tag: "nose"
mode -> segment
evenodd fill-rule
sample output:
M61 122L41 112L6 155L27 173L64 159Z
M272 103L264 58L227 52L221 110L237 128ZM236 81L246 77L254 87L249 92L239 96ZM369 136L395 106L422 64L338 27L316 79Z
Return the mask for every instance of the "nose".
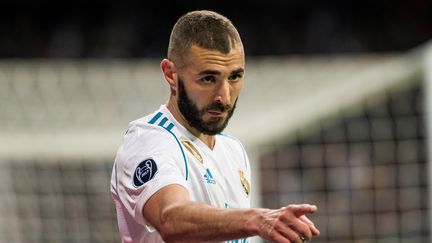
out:
M231 88L229 83L227 80L223 80L225 81L220 82L216 89L216 91L214 99L215 102L225 104L230 104L230 102Z

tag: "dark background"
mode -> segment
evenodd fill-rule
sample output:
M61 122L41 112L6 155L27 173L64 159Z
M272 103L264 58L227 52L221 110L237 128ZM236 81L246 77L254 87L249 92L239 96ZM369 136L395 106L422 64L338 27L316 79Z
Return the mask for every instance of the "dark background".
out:
M96 58L163 57L166 51L170 30L179 16L190 10L207 9L218 11L232 20L237 27L243 39L247 55L287 55L404 51L423 43L432 37L432 1L425 0L397 1L366 0L362 1L333 1L329 2L305 0L230 1L226 0L210 1L133 1L124 2L94 1L52 1L8 0L0 4L0 58Z

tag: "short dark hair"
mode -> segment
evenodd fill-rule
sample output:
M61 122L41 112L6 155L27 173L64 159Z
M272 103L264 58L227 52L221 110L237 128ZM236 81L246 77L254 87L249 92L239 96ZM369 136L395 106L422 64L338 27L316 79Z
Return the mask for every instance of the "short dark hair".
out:
M178 65L182 66L185 62L184 58L193 44L203 48L218 51L225 54L229 53L231 49L242 45L241 39L237 30L229 19L222 15L212 11L204 10L200 10L187 13L178 19L172 30L169 43L167 57L172 61Z

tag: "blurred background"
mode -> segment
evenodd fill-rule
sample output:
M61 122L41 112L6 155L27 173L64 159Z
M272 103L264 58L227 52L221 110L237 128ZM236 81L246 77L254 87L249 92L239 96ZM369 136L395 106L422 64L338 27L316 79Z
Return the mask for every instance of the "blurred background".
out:
M128 1L124 2L104 1L59 1L5 0L2 4L0 20L0 56L7 58L125 58L162 57L165 53L171 28L179 16L188 11L198 9L212 9L220 12L229 17L237 26L244 40L247 54L253 56L262 55L322 54L403 51L414 47L428 40L431 35L431 13L430 1L425 0L403 1L405 0L363 1L303 1L295 0L285 1L279 0L259 1L253 0L248 2L223 0L219 1L186 1L167 3L156 1Z
M400 243L430 243L429 152L430 99L432 76L432 47L428 42L432 35L432 2L426 0L396 1L310 1L306 0L230 1L184 1L180 2L142 1L117 2L99 1L55 1L7 0L1 2L0 18L0 242L119 242L114 206L110 197L109 183L114 157L128 123L157 109L168 97L168 89L159 70L159 62L165 55L171 29L178 17L190 10L207 9L218 11L232 20L242 36L247 57L246 83L228 132L243 141L249 153L254 172L252 201L255 206L275 208L291 203L312 203L318 205L320 211L311 217L321 230L321 235L312 242Z

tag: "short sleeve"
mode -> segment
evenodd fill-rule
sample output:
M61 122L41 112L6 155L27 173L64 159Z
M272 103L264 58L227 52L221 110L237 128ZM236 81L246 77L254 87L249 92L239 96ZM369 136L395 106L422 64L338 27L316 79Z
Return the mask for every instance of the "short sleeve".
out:
M184 167L180 150L173 135L158 127L148 126L129 129L117 154L115 163L117 176L117 190L118 196L129 214L141 225L146 225L142 210L148 199L155 193L164 187L173 184L178 184L187 188Z

